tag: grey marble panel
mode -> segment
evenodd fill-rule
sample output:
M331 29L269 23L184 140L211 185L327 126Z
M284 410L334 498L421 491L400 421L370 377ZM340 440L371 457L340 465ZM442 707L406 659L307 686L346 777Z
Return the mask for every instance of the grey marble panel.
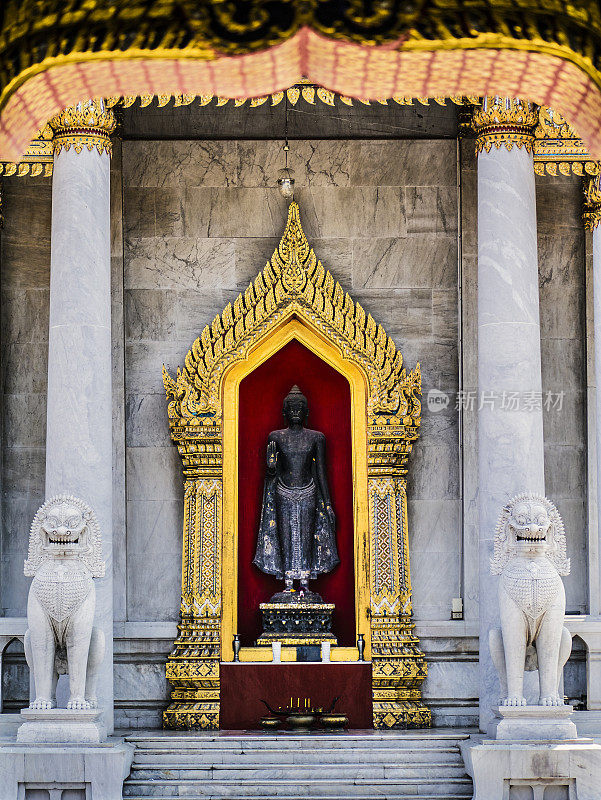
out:
M129 620L170 620L177 619L179 612L181 584L181 552L183 503L176 501L147 500L143 501L129 501L127 506L128 528L128 566L127 603ZM150 585L153 591L148 591Z
M585 356L584 343L583 339L566 339L541 337L541 357L542 379L544 390L558 392L582 388L584 380L584 360Z
M11 617L26 617L27 599L31 579L27 578L23 575L23 558L16 558L14 559L4 559L0 564L0 580L2 584L2 616Z
M359 141L350 143L350 181L352 186L454 186L456 182L456 141L429 141L399 140L397 141Z
M587 536L586 523L586 512L585 497L570 499L553 498L561 514L565 529L567 544L567 554L571 562L571 570L569 575L563 578L566 594L566 608L568 612L587 613L588 597L587 599L588 573Z
M164 391L162 375L162 365L165 364L171 375L175 376L177 367L183 365L186 354L192 343L193 339L185 341L150 341L126 343L126 367L125 376L126 392L131 393L142 393L159 394Z
M123 191L121 165L121 141L116 141L113 145L113 154L110 166L110 247L111 257L115 257L122 258L123 252Z
M408 368L412 368L419 361L421 366L422 382L422 389L426 400L428 391L434 388L449 394L450 400L450 406L445 413L455 412L456 394L458 387L457 354L456 342L432 339L426 340L411 340L400 340L400 349ZM427 412L423 411L424 417Z
M124 233L128 238L139 237L152 237L156 235L155 214L155 193L158 189L151 187L125 187L123 191L123 225Z
M307 186L349 186L349 142L342 140L291 141L288 155L288 165L294 172L295 188ZM273 141L239 141L238 146L239 163L238 172L238 185L246 187L263 186L276 187L280 172L285 164L283 142L277 140Z
M435 233L456 234L458 222L457 215L457 191L456 186L410 186L405 189L407 224L407 233Z
M123 166L124 182L125 186L171 187L176 188L183 185L196 186L213 186L218 187L236 185L237 179L237 141L125 141L123 145Z
M18 343L6 344L2 347L2 355L4 362L4 392L8 394L45 393L47 388L47 369L48 347L47 342L35 343Z
M419 104L409 106L392 103L385 105L374 103L368 106L355 102L351 107L336 99L332 108L325 108L319 101L312 105L301 100L295 106L287 105L289 136L294 139L398 138L402 137L455 139L457 135L457 108L450 103L443 107L434 102L426 106ZM237 108L232 101L218 109L214 100L202 108L197 102L176 108L172 104L159 108L155 104L142 108L137 104L123 111L123 137L138 139L223 139L229 137L244 139L284 139L286 108L283 102L273 106L270 102L250 110L247 104Z
M16 241L3 235L0 241L0 260L2 264L2 271L3 289L7 289L19 287L38 288L49 288L50 280L50 245L32 243L24 241Z
M185 191L183 207L183 231L186 236L211 237L280 237L285 226L287 215L287 202L276 188L213 188L202 186L188 186ZM307 222L305 207L301 202L303 225ZM310 236L310 226L304 231Z
M26 239L30 241L48 245L50 241L51 221L51 181L47 179L43 184L32 185L29 178L19 178L9 183L10 179L4 178L3 183L3 208L4 224L2 234L3 238L22 240Z
M452 699L478 699L478 666L477 661L441 661L433 660L428 663L428 676L423 685L423 697L429 699L439 698Z
M583 498L585 490L585 461L584 442L579 446L560 444L545 443L545 486L547 495L555 502L561 499Z
M181 470L181 461L175 445L161 447L128 447L126 451L127 497L128 501L177 501L183 506L183 480Z
M126 447L168 447L171 442L168 425L167 408L165 393L159 394L126 394Z
M177 292L169 289L126 289L125 294L125 334L128 340L168 340L174 337L176 329Z
M3 344L15 342L45 342L48 338L49 310L49 290L45 288L32 288L30 289L3 289L1 294L2 300L2 327L1 338Z
M217 314L221 314L229 299L222 289L210 289L209 290L187 291L178 291L176 297L175 311L176 329L176 337L179 343L179 361L172 362L170 366L182 365L185 355L192 344L201 334L204 327L212 322ZM172 368L172 374L176 371Z
M584 288L584 258L585 254L584 239L584 232L577 229L567 229L559 228L551 234L542 234L539 227L537 239L541 304L546 300L545 293L556 287L570 285Z
M189 289L219 288L224 284L230 286L234 285L234 248L233 241L226 239L201 239L189 237L156 237L140 239L127 239L125 255L125 288L172 289L176 288Z
M115 666L115 678L114 685L115 699L128 701L163 700L169 697L169 685L165 677L165 668L164 663L127 663L117 662Z
M353 239L353 286L358 289L369 288L428 288L433 286L451 288L457 285L457 245L455 237L428 235L414 235L406 237Z
M432 326L432 333L435 340L442 340L457 344L458 336L458 300L456 288L442 290L434 289L432 293L432 309L433 313Z
M461 189L460 193L461 211L462 251L465 256L477 256L478 195L477 184L477 160L474 141L469 139L460 139L461 177Z
M581 446L586 439L585 428L585 406L584 395L580 392L564 391L560 389L559 398L556 393L552 396L546 393L543 397L543 417L544 439L546 444L570 445Z
M387 290L365 290L353 291L353 298L384 327L401 351L408 364L413 366L420 357L415 346L410 351L407 342L417 340L420 344L431 334L432 316L432 294L430 289L391 289ZM415 357L408 357L407 352L412 352Z
M123 259L122 254L111 258L111 282L112 286L111 319L112 363L113 443L112 451L113 469L113 498L112 511L113 539L113 611L115 620L122 620L126 618L126 525L125 492L125 348L123 273Z
M44 493L45 477L45 450L40 447L8 447L3 449L2 460L2 472L3 484L11 493L17 493L26 497L42 497Z
M408 500L409 535L411 552L425 551L450 552L461 552L461 499L431 500L427 498L418 498L413 494ZM414 464L412 462L409 470L413 471ZM456 577L458 584L460 579L459 573Z
M20 394L18 395L4 395L3 443L5 447L41 447L45 446L46 428L46 394Z
M411 466L408 482L408 494L415 502L419 499L435 500L456 499L459 495L459 468L457 447L447 443L436 444L423 441L416 446L411 456Z
M581 212L582 208L582 179L577 176L545 176L536 176L536 198L537 228L540 233L554 233L563 228L573 228L580 232L582 228Z
M181 236L183 232L183 193L181 189L148 187L129 187L124 190L124 228L126 237Z
M400 186L383 185L378 187L368 186L339 187L327 186L312 190L312 198L321 237L394 237L407 235L404 190Z
M459 595L460 558L460 552L412 551L410 546L410 557L413 593L412 593L414 616L416 620L441 619L448 619L450 615L452 598Z
M35 490L24 494L5 486L3 493L2 515L3 531L3 552L14 554L16 561L13 566L16 572L23 572L23 562L27 555L30 525L36 513L44 498L44 489L43 485Z

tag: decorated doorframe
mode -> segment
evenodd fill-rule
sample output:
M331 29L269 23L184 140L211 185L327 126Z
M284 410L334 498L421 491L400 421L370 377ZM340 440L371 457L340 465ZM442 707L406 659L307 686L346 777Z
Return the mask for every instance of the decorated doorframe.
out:
M219 728L219 662L232 659L231 636L235 632L237 576L236 556L238 387L241 379L294 337L345 376L351 387L353 458L356 621L358 632L364 632L372 665L374 727L422 726L430 724L430 712L421 701L421 685L427 670L411 620L411 585L409 563L406 484L409 454L419 434L421 382L419 363L411 373L404 370L402 357L382 327L349 296L316 257L303 232L297 203L291 202L283 237L269 262L244 292L206 327L190 349L174 380L163 367L171 436L182 458L184 483L184 513L181 620L177 637L165 671L172 686L170 707L163 713L166 728Z

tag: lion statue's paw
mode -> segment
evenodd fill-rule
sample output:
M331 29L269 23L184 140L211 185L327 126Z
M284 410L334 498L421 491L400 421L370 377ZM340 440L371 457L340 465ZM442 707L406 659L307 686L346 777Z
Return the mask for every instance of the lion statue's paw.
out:
M564 700L558 695L545 696L540 698L540 705L547 706L560 706L564 705Z
M503 700L502 703L503 706L526 706L527 704L526 698L520 697L514 696L516 697L508 697Z
M92 707L89 702L83 698L76 698L78 697L70 699L67 705L67 709L72 710L88 710Z
M37 698L30 704L30 708L36 710L49 710L55 707L55 703L50 700L42 698Z

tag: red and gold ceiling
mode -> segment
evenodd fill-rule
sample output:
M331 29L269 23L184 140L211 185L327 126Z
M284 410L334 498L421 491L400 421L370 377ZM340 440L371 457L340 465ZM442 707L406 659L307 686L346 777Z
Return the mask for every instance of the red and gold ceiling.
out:
M411 97L478 96L494 94L524 97L561 112L581 134L594 158L601 158L601 11L596 0L297 0L33 0L5 0L0 5L0 160L17 161L37 132L60 109L90 97L150 95L216 95L233 98L263 97L299 83L302 79L348 97L375 100L397 96Z

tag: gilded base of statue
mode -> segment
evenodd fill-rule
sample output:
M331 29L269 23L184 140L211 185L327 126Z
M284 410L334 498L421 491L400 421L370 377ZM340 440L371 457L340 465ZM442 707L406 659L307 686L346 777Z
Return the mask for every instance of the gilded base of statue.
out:
M278 600L283 593L278 593L270 602L260 604L263 623L263 632L257 642L258 646L269 646L274 642L281 642L286 645L294 646L311 645L320 645L324 640L334 645L338 644L336 638L331 632L334 605L321 602L305 602L296 592L294 598L283 602L272 602L277 596Z

